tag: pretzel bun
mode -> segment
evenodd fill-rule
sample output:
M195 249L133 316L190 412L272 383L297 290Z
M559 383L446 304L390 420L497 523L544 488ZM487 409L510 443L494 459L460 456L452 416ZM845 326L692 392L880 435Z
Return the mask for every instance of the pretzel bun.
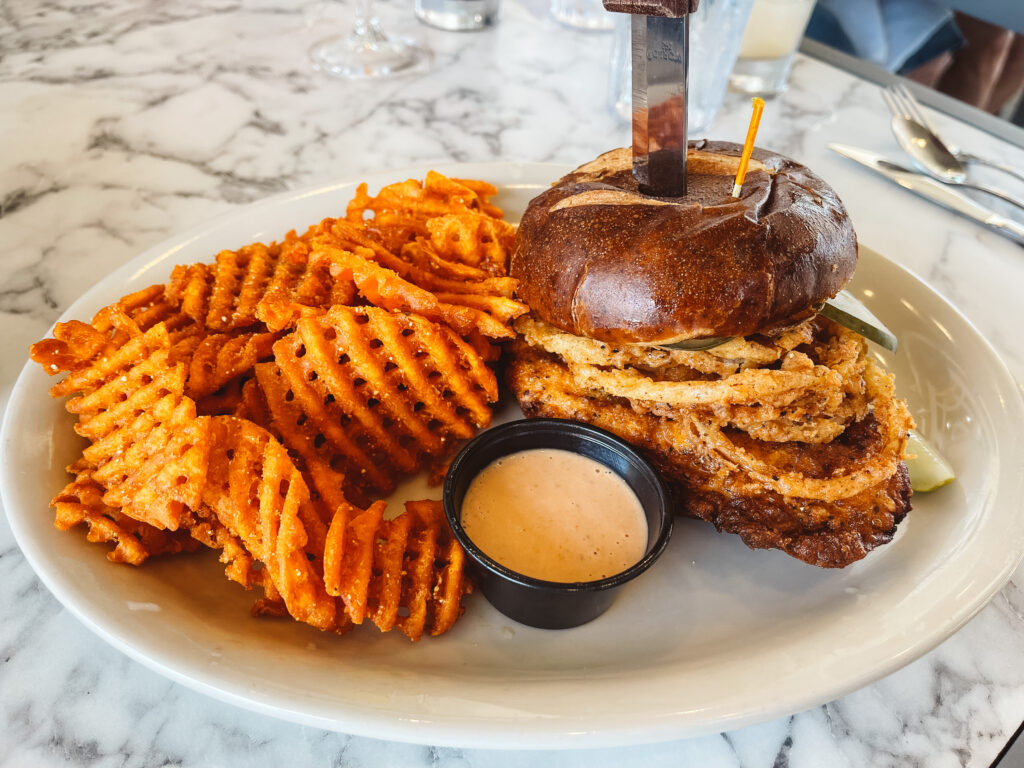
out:
M641 194L633 177L630 149L613 150L574 170L532 201L522 218L511 262L511 275L520 281L519 295L542 320L568 332L610 343L660 343L712 336L744 336L792 325L813 314L818 304L838 293L854 273L857 257L856 237L845 208L833 190L812 171L790 159L765 150L754 150L739 200L730 197L742 147L735 143L700 141L689 143L687 196L661 199Z

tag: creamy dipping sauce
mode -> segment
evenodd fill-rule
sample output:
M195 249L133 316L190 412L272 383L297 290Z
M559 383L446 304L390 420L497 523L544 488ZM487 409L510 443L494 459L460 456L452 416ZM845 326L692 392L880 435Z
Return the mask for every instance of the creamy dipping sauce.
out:
M601 463L569 451L554 449L533 449L504 456L485 467L472 481L462 502L461 523L468 537L490 558L520 574L555 582L578 582L599 580L622 572L641 560L647 547L648 527L642 505L634 492L620 476Z

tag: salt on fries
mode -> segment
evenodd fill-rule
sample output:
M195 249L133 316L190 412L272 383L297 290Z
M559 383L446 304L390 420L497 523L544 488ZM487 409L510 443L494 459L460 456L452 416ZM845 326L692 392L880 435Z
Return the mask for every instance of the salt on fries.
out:
M402 476L443 466L457 442L489 424L498 386L489 364L497 358L499 341L515 337L510 324L528 309L513 299L515 281L506 276L514 229L489 200L497 191L486 182L451 179L432 172L423 180L392 184L373 197L361 184L342 218L329 219L273 244L257 243L217 254L213 262L177 266L169 282L127 296L98 312L91 322L58 323L53 336L32 346L31 355L50 375L67 374L50 389L78 419L76 429L90 444L68 469L75 478L53 499L58 529L85 526L88 540L113 545L109 560L139 565L151 556L176 554L205 546L218 550L228 579L265 592L252 611L260 615L287 615L323 630L341 633L369 620L384 632L396 627L413 640L447 631L462 612L461 597L470 590L461 549L452 537L438 501L409 502L398 516L387 517L383 500Z

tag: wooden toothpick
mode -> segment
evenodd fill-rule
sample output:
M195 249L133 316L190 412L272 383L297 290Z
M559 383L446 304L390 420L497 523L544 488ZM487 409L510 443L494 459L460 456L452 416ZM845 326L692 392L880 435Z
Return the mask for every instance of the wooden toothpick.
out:
M749 161L753 151L755 138L758 130L760 120L765 104L764 100L759 97L752 98L753 110L737 172L732 193L732 198L739 198Z

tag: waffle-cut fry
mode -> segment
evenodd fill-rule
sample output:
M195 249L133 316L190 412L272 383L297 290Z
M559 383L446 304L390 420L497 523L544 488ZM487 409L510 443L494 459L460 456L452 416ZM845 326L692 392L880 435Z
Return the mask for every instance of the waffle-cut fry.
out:
M326 540L326 529L312 504L306 483L280 443L267 431L247 421L226 416L210 417L212 434L208 478L201 501L214 513L221 524L241 540L247 551L262 563L269 579L294 618L322 629L332 629L336 620L335 603L324 589L321 558Z
M163 324L168 333L172 347L179 345L190 338L202 335L202 328L190 317L181 311L177 304L169 299L164 285L154 285L123 297L115 306L116 311L112 313L99 312L98 316L101 323L109 322L113 327L124 326L129 320L135 327L131 335L146 332L158 324ZM102 332L108 330L102 325L97 325Z
M114 350L99 355L86 366L72 371L66 377L51 388L50 392L53 397L60 397L80 393L92 392L119 372L147 359L154 350L170 348L170 339L165 326L159 324L145 334L135 336Z
M445 563L433 591L433 618L429 631L430 636L436 636L447 632L462 614L464 608L461 603L462 596L471 590L472 586L465 575L465 552L455 539L450 539L445 543L440 560Z
M54 338L48 338L32 344L30 348L30 356L36 362L51 376L62 372L79 370L89 365L90 361L116 348L109 338L95 329L92 325L76 320L56 324L54 331Z
M179 265L174 268L166 289L166 296L179 307L182 313L188 316L200 324L204 324L209 310L209 298L213 275L211 265L200 263L189 265Z
M529 312L529 307L520 302L500 296L442 292L435 292L436 298L442 302L453 305L459 305L481 311L486 313L502 324L506 324Z
M515 332L502 322L482 311L465 305L448 304L443 302L438 304L438 312L436 317L424 316L446 323L462 337L466 337L476 332L493 339L506 340L515 338Z
M212 394L232 380L251 371L255 364L271 357L273 345L280 335L273 333L247 332L217 333L206 336L191 355L188 378L185 393L196 400Z
M362 489L348 481L343 466L348 466L343 457L330 453L325 440L294 403L294 397L281 377L280 370L272 363L262 363L254 369L258 376L243 387L243 400L235 415L253 422L270 431L284 446L307 482L312 499L325 524L329 524L337 507L345 502L369 503ZM273 409L269 399L273 397Z
M436 527L438 531L438 546L439 556L435 556L436 575L430 597L430 613L432 617L429 633L433 636L440 635L452 627L463 611L461 600L462 596L472 591L472 584L465 574L465 553L448 528L441 501L432 500L406 502L406 511L416 515L429 527Z
M390 310L399 309L437 316L439 304L434 294L405 280L392 270L379 265L372 260L373 251L359 246L353 252L328 246L315 246L311 257L315 262L321 261L329 265L331 275L338 280L353 282L365 299L375 306Z
M413 520L413 515L403 514L392 520L383 520L378 537L375 542L373 568L374 578L371 582L371 593L370 602L376 605L370 617L376 626L383 632L389 631L396 625L402 603L403 583L405 572L405 555L409 536Z
M508 259L514 243L515 227L503 220L473 212L443 215L427 220L426 225L432 246L440 256L446 259L477 267L492 275L505 275L508 271Z
M368 496L355 486L346 482L346 476L316 456L301 458L295 462L310 482L310 491L323 521L329 524L332 515L339 505L349 501L361 504L367 504Z
M270 331L282 330L291 323L278 321L274 309L283 306L295 305L319 308L352 301L355 293L353 285L334 281L325 267L314 267L308 262L309 246L292 232L282 242L267 246L258 243L246 246L236 251L221 251L212 265L200 264L176 267L167 289L167 297L181 307L182 313L192 318L209 333L225 333L251 331L259 322L266 322Z
M194 334L197 329L191 327L192 320L178 312L164 297L164 286L155 285L123 297L119 302L101 309L89 324L76 320L56 324L53 338L45 339L30 346L30 356L50 375L87 368L100 358L112 355L132 338L143 334L158 323L163 323L172 345Z
M440 457L435 457L428 461L425 469L427 473L428 485L435 486L439 486L445 479L453 457L449 456L442 456Z
M447 454L452 438L466 438L491 421L490 403L498 399L495 376L473 349L449 329L417 315L389 312L373 307L335 307L323 317L301 319L294 334L275 344L275 359L305 412L329 440L328 424L344 424L358 446L365 443L371 456L377 454L404 474L421 468L423 455Z
M256 243L234 251L222 251L217 255L213 271L213 281L205 324L208 329L215 331L227 331L246 327L252 324L256 317L256 306L263 296L278 260L279 248Z
M166 417L181 404L185 378L184 365L170 363L168 350L156 348L144 360L134 361L128 366L112 371L105 380L86 393L73 398L67 402L66 409L80 417L74 430L94 443L82 453L87 460L98 465L103 456L112 456L122 453L136 435L117 433L120 427L148 414L153 418ZM115 437L123 442L114 443ZM105 439L110 445L103 445Z
M438 552L438 527L428 525L419 529L411 539L408 561L406 567L407 578L404 603L406 614L398 620L398 628L413 640L420 639L429 619L430 598L432 593L435 573L435 563Z
M240 415L239 411L244 407L244 391L245 385L252 377L247 373L232 379L217 390L196 400L196 414L202 416L213 415ZM251 420L263 424L253 417Z
M495 343L478 332L473 332L465 337L465 341L474 349L479 357L486 363L495 363L500 359L501 353L501 344Z
M340 506L329 529L324 558L324 580L328 593L340 597L352 622L358 624L369 618L384 633L396 627L413 640L418 640L426 629L433 636L447 631L462 612L461 597L473 589L464 572L464 553L451 536L438 501L407 502L405 512L394 519L384 519L385 502L377 502L364 511L348 504Z
M205 331L196 323L188 327L189 332L169 335L171 340L169 361L173 363L184 363L187 370L196 351L201 345L206 337Z
M390 429L394 419L381 417L375 410L380 401L363 389L367 381L351 370L345 353L338 354L329 349L318 349L310 357L302 334L298 330L275 344L275 363L281 371L288 388L305 417L328 442L331 450L350 459L354 457L351 444L368 457L372 464L389 467L397 474L413 473L418 467L418 454L413 443L404 433L401 437ZM308 334L317 333L315 326Z
M430 242L420 238L414 241L405 243L396 251L401 255L402 260L412 266L420 268L437 276L461 281L470 282L486 280L490 277L488 272L478 267L447 259L437 252Z
M269 363L255 366L256 377L269 414L268 428L277 435L289 450L301 457L311 475L314 487L332 512L347 498L356 502L363 493L370 492L386 495L393 491L395 484L394 473L389 471L360 447L347 431L331 420L313 418L302 397L297 397L277 364ZM308 396L310 390L301 387L300 394ZM338 488L338 476L343 477L340 494Z
M273 418L267 405L267 401L255 377L247 380L242 386L242 396L232 413L216 414L220 416L232 416L249 421L258 426L273 432L271 425Z
M281 294L272 294L265 297L260 303L258 309L259 318L271 332L290 330L300 318L322 314L326 308L336 303L350 304L351 300L331 302L322 306L313 306L295 301Z
M271 299L286 300L312 308L324 308L337 304L351 304L357 294L354 284L333 279L325 265L315 264L310 260L311 246L308 239L300 238L291 230L281 245L281 260L273 278L268 285L266 293L257 308L257 317L267 322L262 315L262 303Z
M347 614L353 623L361 624L366 614L370 580L373 574L374 550L386 503L378 500L365 511L360 511L350 505L343 505L336 514L329 530L324 560L324 581L328 593L339 597L345 605Z
M236 582L248 590L255 586L263 587L269 599L277 599L279 596L271 581L267 577L267 572L246 548L241 539L222 524L210 509L200 508L194 519L189 522L187 529L193 538L209 548L220 551L219 560L225 567L225 574L229 580Z
M497 188L491 183L477 179L454 178L451 180L472 191L476 194L479 204L481 212L494 218L502 219L504 215L501 209L490 202L490 199L496 196L498 192Z
M329 262L332 276L337 280L354 282L365 299L374 306L391 310L399 309L417 313L429 319L448 324L463 337L475 331L492 338L511 339L516 335L505 323L467 304L462 306L440 302L434 294L406 281L395 272L371 261L372 251L359 247L353 252L326 246L315 246L312 259ZM526 306L498 297L522 308L523 313L527 310ZM463 294L449 294L459 298ZM485 299L494 297L479 297Z
M142 335L134 337L116 353L99 358L90 367L73 372L50 391L61 389L81 393L66 402L67 409L80 417L75 431L93 441L73 468L90 471L93 479L106 489L102 502L136 519L162 529L177 530L187 507L196 504L205 478L205 421L196 418L194 402L184 397L184 365L169 362L169 338L165 327L160 323Z
M86 474L82 474L64 488L51 502L56 512L55 525L58 529L66 531L83 523L87 528L87 540L94 543L112 543L116 546L106 554L110 562L140 565L151 556L169 555L195 550L200 545L185 532L173 532L163 531L128 517L119 511L104 504L102 500L104 489Z
M518 283L512 277L491 277L474 281L449 278L406 260L400 255L396 255L369 230L363 229L349 221L328 219L310 230L306 236L312 245L331 246L352 251L361 246L372 252L374 260L397 273L409 282L428 290L503 296L509 299L513 296Z
M423 182L411 179L386 186L374 197L369 197L365 183L357 189L356 195L347 208L346 219L356 222L363 221L368 210L374 212L379 219L381 213L390 213L392 218L424 222L428 219L456 212L478 211L497 218L502 215L500 210L487 201L498 192L495 187L485 183L452 179L430 170Z
M206 422L196 417L194 403L181 395L184 378L183 366L168 367L165 351L158 351L124 375L116 377L91 394L68 402L69 409L80 414L81 419L75 430L94 442L83 451L83 460L92 470L93 478L107 489L103 499L106 504L123 508L126 514L160 528L177 529L185 507L194 507L198 501L206 466L205 448Z
M153 429L143 440L135 444L126 455L140 454L135 464L121 480L113 479L107 481L108 491L103 498L110 503L119 504L124 512L135 519L169 530L178 530L183 514L196 506L204 484L208 460L209 417L196 418L192 401L185 401L176 411L174 418ZM105 469L109 478L111 468L120 462L110 462L95 473L98 478Z
M111 544L110 560L138 564L155 555L187 551L202 545L218 550L226 575L246 588L263 587L252 615L284 616L341 634L368 619L384 632L396 627L413 639L446 631L461 612L461 596L471 589L463 573L463 556L435 502L413 502L396 519L383 519L384 502L371 500L392 492L400 475L426 469L437 479L456 443L489 423L498 385L488 364L500 354L495 340L514 337L509 324L528 309L512 298L517 282L505 275L512 229L488 200L497 190L483 182L456 180L432 172L425 180L391 185L372 198L360 187L345 219L325 219L299 236L292 230L279 242L221 251L212 263L177 266L167 285L151 285L99 310L90 322L63 322L30 352L49 374L67 374L50 389L78 419L75 430L90 443L68 470L77 477L53 500L58 528L85 526L87 539Z

